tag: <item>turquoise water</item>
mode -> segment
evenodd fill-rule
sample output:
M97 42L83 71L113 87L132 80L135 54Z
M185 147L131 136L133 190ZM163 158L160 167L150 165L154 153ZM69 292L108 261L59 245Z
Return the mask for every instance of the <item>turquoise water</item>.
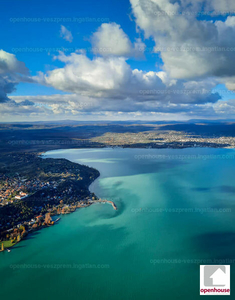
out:
M108 204L98 204L78 210L72 214L63 216L58 224L35 233L22 242L9 253L0 253L0 299L80 299L84 300L105 299L199 299L199 265L210 259L212 264L231 264L231 293L235 288L234 281L235 273L233 264L225 260L234 259L235 239L234 208L235 200L235 184L234 180L235 164L235 152L231 149L186 149L182 150L128 149L78 149L51 151L46 153L45 157L64 158L97 168L102 175L89 188L99 196L114 201L118 207L117 212Z

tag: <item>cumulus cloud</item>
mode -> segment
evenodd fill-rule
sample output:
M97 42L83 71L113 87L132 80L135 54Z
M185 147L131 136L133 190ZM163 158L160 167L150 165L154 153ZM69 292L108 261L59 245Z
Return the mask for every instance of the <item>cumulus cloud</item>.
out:
M8 53L2 50L0 50L0 74L9 73L18 73L26 75L28 75L28 70L24 63L17 60L15 56L15 55Z
M67 56L62 52L55 58L64 63L64 67L55 69L44 74L41 74L38 80L41 83L69 93L64 95L36 96L17 96L11 97L17 105L25 104L27 110L34 110L36 114L45 113L50 115L53 114L58 116L73 116L92 115L96 118L102 114L103 116L120 115L128 117L131 114L137 113L142 117L152 113L157 114L170 114L195 117L196 114L203 116L218 116L215 107L219 113L218 107L215 105L221 97L218 93L212 93L211 90L216 86L218 82L211 78L195 80L172 79L167 72L163 71L157 72L152 71L148 72L136 69L132 69L124 57L118 57L114 56L89 58L83 53L73 53Z
M235 69L231 63L235 58L235 16L228 16L225 22L221 21L207 21L201 13L209 14L214 12L221 13L226 10L229 11L234 10L234 1L218 1L184 0L180 1L160 0L130 0L132 6L132 10L138 27L144 31L146 38L153 37L156 45L155 52L159 52L163 61L165 70L169 73L172 78L183 79L191 79L210 76L223 77L235 75Z
M213 106L221 97L216 93L211 93L211 90L216 86L217 82L212 79L188 81L171 79L166 72L145 72L141 70L131 68L123 57L98 57L91 59L82 53L74 53L67 55L61 52L57 59L64 63L65 67L49 71L43 76L41 75L39 79L42 83L70 93L65 95L11 97L17 103L28 101L35 104L35 111L39 105L45 108L57 115L70 115L93 114L97 116L100 113L128 114L137 112L141 113L160 113L167 114L171 113L176 114L191 114L196 112L205 114L210 112L214 112Z
M133 45L128 37L119 24L113 23L103 23L98 29L91 37L91 42L93 47L93 51L95 54L99 54L103 56L111 56L109 55L118 56L122 56L127 57L131 56L138 57L142 56L143 53L146 46L145 45L140 38L136 39ZM142 51L141 53L140 48Z
M235 11L235 2L232 0L228 0L224 1L218 0L183 0L181 1L184 5L185 8L187 4L188 5L192 5L193 7L198 9L198 10L203 8L205 12L207 12L211 15L221 15L225 14L232 13Z
M44 83L60 90L77 94L83 96L95 98L99 99L106 98L110 100L116 99L121 100L129 98L139 101L156 101L178 103L200 103L215 102L220 98L218 94L211 94L211 89L217 84L212 80L196 81L186 82L182 80L171 80L165 72L146 72L136 69L132 70L123 57L109 57L105 58L99 57L90 60L85 54L73 53L67 56L62 53L56 58L65 63L65 66L48 72L43 79Z
M184 116L217 117L224 117L235 112L235 100L222 101L219 94L210 92L220 83L224 83L229 89L235 89L235 70L232 63L235 58L235 16L229 15L229 11L235 10L235 1L199 0L130 0L138 31L143 31L145 38L153 39L155 43L154 51L160 53L163 63L162 71L156 71L154 64L151 72L131 68L127 60L132 57L140 58L146 47L140 38L132 42L120 26L115 23L103 23L92 36L91 40L94 57L88 57L84 51L77 52L66 55L61 51L56 58L63 67L57 68L33 78L28 76L28 71L24 64L18 61L14 55L4 52L0 52L0 100L2 104L1 113L7 114L14 110L31 115L60 116L106 116L132 116L136 118L153 114L158 116L171 114ZM11 97L11 102L6 95L15 90L17 83L25 80L32 81L69 93L65 95ZM61 37L70 42L74 39L71 33L66 27L61 26ZM228 12L225 18L216 18L214 16ZM211 16L212 21L208 21L203 14Z
M60 36L67 41L71 43L73 41L73 37L71 31L68 30L65 26L61 25L60 32Z
M128 37L117 23L103 23L93 35L91 39L94 51L96 53L102 54L103 56L113 54L111 55L124 56L129 55L131 51L132 46L130 41Z
M15 55L6 52L2 50L0 50L0 103L8 101L9 99L7 95L11 93L15 90L17 84L21 81L28 81L30 80L28 76L29 72L24 63L17 60L15 56Z

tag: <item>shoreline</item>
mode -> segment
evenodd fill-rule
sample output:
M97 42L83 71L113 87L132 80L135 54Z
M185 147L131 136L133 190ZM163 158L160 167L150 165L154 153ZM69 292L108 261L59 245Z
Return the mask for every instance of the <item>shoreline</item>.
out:
M88 204L81 206L83 205L78 206L72 211L64 213L62 213L54 215L52 216L68 215L73 213L77 211L77 209L90 207L91 205L99 203L106 203L111 204L114 210L118 210L117 205L112 201L104 199L100 199L98 200L94 200ZM26 236L28 236L33 233L42 229L54 226L60 219L61 218L57 218L54 222L54 224L44 225L36 229L33 229L29 230ZM4 245L4 250L1 250L0 248L0 252L2 252L6 251L10 248L12 248L18 244L22 241L26 239L24 238L23 237L20 241L16 241L15 243L11 245L6 247ZM5 241L2 241L1 244Z
M59 216L65 214L70 214L74 212L78 209L81 208L85 208L97 203L106 203L111 204L114 210L118 210L116 204L112 201L105 199L98 198L93 192L95 199L86 199L77 201L73 206L69 205L67 205L68 210L66 212L60 211L62 212L51 215L59 217L54 221L52 221L48 224L43 224L36 228L30 228L30 230L28 230L26 235L22 237L19 241L17 240L11 245L5 246L4 243L5 241L5 244L9 244L10 240L2 241L0 241L0 252L4 252L6 251L10 252L9 248L12 248L23 240L25 240L25 237L31 234L36 231L41 230L45 228L53 226L60 220ZM37 152L37 157L44 159L42 155L46 153L49 150L42 152ZM95 180L99 178L100 174L100 172L96 169L95 169L99 174L99 176L94 179L89 185L87 188L90 193L90 186ZM60 208L58 204L55 208L56 210ZM64 160L66 160L73 164L75 163L71 161L66 159ZM51 213L51 212L50 208L47 212L47 213ZM52 158L50 159L56 160L56 158ZM85 205L84 201L86 201Z
M86 200L85 199L83 200L77 201L73 206L69 205L68 204L69 210L64 213L54 214L51 216L58 216L61 214L69 214L76 211L79 208L88 207L92 205L92 204L101 203L106 203L111 204L114 210L118 209L115 203L112 201L105 199L98 199L98 198L94 193L96 200L86 199L87 203L82 205L79 203ZM42 159L44 159L43 156L46 152L59 150L61 149L53 149L51 150L42 151L38 152L35 152L36 155ZM100 176L100 172L96 169L92 167L89 167L83 164L79 164L79 165L85 166L89 168L92 168L98 172L99 174L89 185L87 188L91 195L90 188L91 184ZM52 224L48 224L50 225L42 225L38 228L28 231L28 235L29 234L35 231L43 229L45 227L49 227L54 225ZM24 237L19 241L15 241L15 243L10 246L8 246L2 251L1 248L1 241L0 244L0 252L3 252L8 248L12 248L13 247L17 244L24 239ZM53 160L61 159L65 160L73 164L78 164L74 162L64 158L49 158ZM113 149L113 147L105 147L103 148ZM148 149L151 150L155 150L157 149L151 148ZM75 148L78 149L88 149L86 148ZM117 148L121 148L122 150L122 147L114 147ZM200 149L205 147L197 147L200 148ZM137 149L135 148L128 148L131 149ZM219 149L217 148L212 148L215 149ZM182 149L177 149L180 150L184 150ZM142 149L144 148L140 148L138 149ZM224 149L226 148L222 148L220 149ZM96 149L96 147L93 148ZM72 148L72 149L76 150L73 148ZM68 150L70 149L69 147Z

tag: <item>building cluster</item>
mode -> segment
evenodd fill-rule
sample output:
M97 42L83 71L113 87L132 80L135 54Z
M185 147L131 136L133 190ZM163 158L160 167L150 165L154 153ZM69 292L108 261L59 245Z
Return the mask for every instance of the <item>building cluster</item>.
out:
M154 131L148 131L133 133L128 132L124 133L114 133L116 132L105 133L104 135L91 139L95 142L103 144L107 146L128 146L139 145L143 144L145 146L149 145L157 147L164 147L172 146L173 148L182 147L198 147L202 146L206 147L210 146L217 147L235 148L235 138L233 137L221 136L203 137L199 135L194 135L188 134L184 132L170 131Z
M5 175L0 175L0 206L8 205L8 204L25 198L39 190L40 190L44 188L51 187L55 188L58 186L58 182L54 181L49 181L45 182L38 179L26 179L21 177L16 174L14 177L10 177Z
M40 214L26 221L19 222L12 227L4 231L0 231L0 241L10 240L12 244L18 242L28 233L32 231L37 230L45 226L51 226L61 218L54 219L53 221L52 217L55 216L72 213L78 208L87 207L94 203L97 197L87 197L82 200L77 201L76 203L70 204L64 204L62 199L59 205L52 207L54 208L49 208L45 214ZM1 229L1 223L0 226Z
M13 246L16 243L21 241L30 231L38 229L42 227L43 226L47 226L54 225L54 222L51 217L50 213L46 213L45 215L40 215L30 220L20 223L13 227L7 230L3 231L0 232L0 243L1 245L1 241L6 241L4 240L10 241Z

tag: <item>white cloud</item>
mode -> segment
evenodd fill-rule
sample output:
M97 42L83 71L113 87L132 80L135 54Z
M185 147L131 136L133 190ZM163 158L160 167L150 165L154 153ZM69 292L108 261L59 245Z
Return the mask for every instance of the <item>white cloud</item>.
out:
M93 35L91 39L92 44L94 53L98 53L104 56L108 55L125 56L129 56L130 53L132 49L132 46L130 41L128 37L117 23L103 23Z
M159 0L130 0L137 25L144 31L146 38L153 37L156 45L155 51L160 52L164 64L164 68L172 78L185 79L189 79L212 76L221 77L235 75L235 70L231 62L235 60L235 17L228 17L225 22L219 21L215 22L198 19L200 12L209 13L209 9L213 9L212 13L221 13L226 10L230 11L235 8L232 1L199 1L185 0L181 1Z
M67 41L71 43L73 41L73 37L72 34L65 26L61 25L60 32L60 36Z
M235 100L221 101L214 103L199 104L195 103L177 103L157 101L136 101L130 98L123 99L120 106L120 100L116 99L111 100L104 98L98 99L87 97L80 97L75 94L70 94L66 95L36 96L13 96L14 103L7 103L1 106L0 107L1 114L7 114L17 110L17 114L25 114L41 116L47 115L51 117L56 115L61 118L66 116L70 118L74 116L78 116L84 118L92 116L96 119L101 117L105 119L109 116L116 116L114 117L122 116L123 120L129 116L139 116L142 118L150 118L151 114L154 116L159 117L159 115L165 116L169 119L174 119L177 115L177 118L186 119L198 117L201 118L225 118L235 113ZM25 101L24 105L21 104Z
M15 56L15 55L6 52L2 50L0 50L0 103L8 101L9 99L7 95L8 94L12 93L15 89L16 85L21 81L28 81L30 80L28 76L29 72L24 63L17 60Z
M225 21L209 21L202 18L197 18L200 12L212 15L235 9L235 2L231 1L201 0L130 0L138 28L144 31L145 38L153 38L155 42L155 52L159 52L163 61L163 69L157 73L154 65L151 71L132 69L128 63L128 57L140 57L145 51L146 46L140 38L132 42L119 25L115 23L106 23L101 25L91 38L92 48L96 56L90 58L86 56L85 51L77 52L66 55L61 52L55 59L63 62L64 66L33 78L28 75L28 70L23 63L18 61L14 55L0 51L0 102L3 102L0 110L3 115L7 115L13 112L17 114L23 113L33 116L78 116L123 117L133 116L135 118L161 114L165 116L174 115L185 117L225 117L235 112L235 100L221 101L219 95L211 93L218 83L223 83L230 89L235 89L235 70L232 63L235 58L235 17L231 16L227 17ZM34 81L71 94L44 96L24 96L12 97L10 102L7 95L15 89L16 84L21 81ZM71 32L65 27L61 25L61 36L71 43L73 39Z
M133 46L129 38L126 34L122 29L119 24L113 23L103 23L93 35L92 34L91 41L94 54L99 54L103 56L122 56L127 57L131 56L135 57L139 57L143 56L143 53L146 46L141 40L140 38L136 39Z
M9 73L18 73L26 75L28 75L29 72L24 63L17 60L15 56L15 55L9 53L2 50L0 50L0 74Z
M56 58L65 63L65 66L48 72L43 79L45 84L52 86L56 89L76 94L82 96L100 99L105 98L110 100L108 101L117 100L132 99L137 102L146 101L155 101L177 103L201 103L214 102L219 99L218 95L212 95L210 91L216 86L216 82L212 80L196 81L186 82L182 80L171 80L165 72L146 72L136 69L132 70L123 57L108 57L106 58L98 57L91 60L83 54L73 53L67 56L62 53Z

